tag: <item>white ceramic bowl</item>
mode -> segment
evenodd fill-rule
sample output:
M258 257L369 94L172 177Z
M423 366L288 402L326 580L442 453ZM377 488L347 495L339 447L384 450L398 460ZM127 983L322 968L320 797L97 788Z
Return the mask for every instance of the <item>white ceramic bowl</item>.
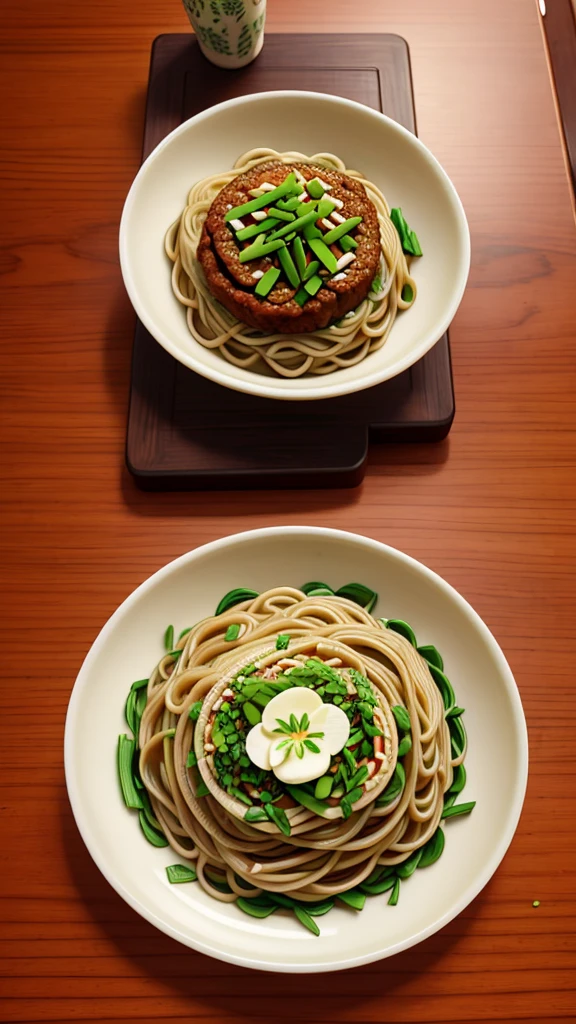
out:
M376 960L407 948L436 932L465 908L489 880L502 859L513 836L522 807L527 777L527 737L520 697L506 660L491 633L464 599L442 579L407 555L364 537L322 528L295 527L263 529L226 538L201 547L170 563L141 585L110 618L89 652L74 687L66 722L65 761L68 790L77 825L95 862L119 894L146 919L182 943L223 960L250 967L287 972L313 972L347 968ZM177 631L212 613L224 592L242 585L260 591L279 584L299 585L310 579L322 579L334 586L360 580L380 593L376 613L409 621L421 644L434 643L441 652L459 704L466 708L465 722L469 739L465 800L478 800L473 814L446 823L446 846L440 861L403 883L398 907L388 907L386 895L369 898L361 914L337 908L321 919L322 936L317 939L284 913L257 921L230 905L213 900L195 884L170 886L164 868L179 859L172 850L152 848L140 833L136 815L124 807L116 775L115 754L118 733L126 731L122 710L132 680L147 676L163 652L162 639L166 624L173 623Z
M321 399L358 391L397 375L420 359L440 339L455 315L467 281L470 259L469 231L462 204L446 173L424 144L396 122L361 104L334 96L304 92L279 91L241 97L212 107L179 126L160 143L141 167L127 197L120 226L120 259L125 285L136 312L147 329L166 350L190 369L226 387L270 398L285 399ZM424 255L411 263L419 294L413 308L396 318L391 334L382 349L356 365L321 377L311 376L290 380L232 366L222 356L195 343L187 328L184 310L173 295L170 278L171 267L163 248L164 233L181 212L192 184L204 177L231 168L240 154L262 145L281 151L295 150L310 155L324 151L336 152L350 168L358 169L383 190L391 206L399 206L420 239Z

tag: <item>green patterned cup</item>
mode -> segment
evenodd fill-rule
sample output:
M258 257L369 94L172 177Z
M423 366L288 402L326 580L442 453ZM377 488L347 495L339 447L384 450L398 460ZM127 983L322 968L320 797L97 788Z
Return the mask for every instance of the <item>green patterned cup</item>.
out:
M225 68L238 68L248 64L258 55L263 45L266 8L266 0L182 0L203 53L212 63Z

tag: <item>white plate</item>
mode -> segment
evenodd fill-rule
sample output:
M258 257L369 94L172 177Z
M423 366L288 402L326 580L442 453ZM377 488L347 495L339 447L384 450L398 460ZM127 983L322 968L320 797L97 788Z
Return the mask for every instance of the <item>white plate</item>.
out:
M312 972L347 968L376 960L407 948L437 931L464 909L490 879L508 848L518 822L526 787L528 756L526 728L519 694L506 660L491 633L463 598L441 578L405 554L364 537L323 528L280 527L239 534L202 546L169 564L140 586L116 611L101 632L84 662L72 693L66 724L65 759L67 784L74 815L88 849L108 881L132 907L161 930L192 948L226 961L254 968L291 972ZM446 822L446 849L438 862L403 883L397 907L387 906L387 895L369 898L362 913L337 908L319 920L322 936L315 938L283 912L261 921L208 897L197 884L170 886L164 867L179 860L172 850L152 848L141 834L136 814L124 808L116 774L115 753L118 734L126 729L122 712L131 681L147 676L161 655L164 628L172 622L177 631L212 613L225 592L241 585L260 591L276 585L299 585L311 579L324 580L335 587L351 581L363 582L380 593L377 614L404 619L413 626L420 644L433 643L441 652L459 704L466 708L465 722L469 739L465 800L478 800L472 815Z
M279 91L241 97L210 108L185 122L167 136L144 162L131 187L123 211L120 230L120 259L125 285L138 316L155 339L180 362L217 383L236 390L277 399L316 399L351 393L393 377L420 359L443 335L457 311L468 276L470 260L469 230L462 204L447 174L422 142L395 121L357 102L329 95L296 91ZM236 367L194 341L188 330L184 310L171 291L171 266L162 246L165 233L184 208L190 187L201 178L232 168L238 157L249 149L263 146L281 151L298 151L308 155L329 151L341 156L348 168L360 170L383 191L391 206L401 207L409 225L415 229L425 254L411 264L419 293L412 308L398 316L384 346L358 364L320 377L312 375L292 380Z

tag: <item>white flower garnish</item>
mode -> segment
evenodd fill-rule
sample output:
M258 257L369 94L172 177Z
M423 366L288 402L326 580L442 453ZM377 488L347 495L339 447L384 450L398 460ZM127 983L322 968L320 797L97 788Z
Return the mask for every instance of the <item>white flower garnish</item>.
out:
M328 771L331 757L343 748L350 734L350 723L345 713L338 706L323 703L321 697L313 690L307 687L294 687L280 693L267 704L262 714L262 722L251 729L246 737L246 752L251 761L261 769L272 770L278 779L289 784L301 784L320 777Z

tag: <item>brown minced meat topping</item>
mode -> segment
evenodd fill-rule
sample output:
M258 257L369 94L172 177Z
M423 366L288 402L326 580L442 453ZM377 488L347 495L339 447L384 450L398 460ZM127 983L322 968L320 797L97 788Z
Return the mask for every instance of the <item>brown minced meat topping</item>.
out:
M307 333L324 328L358 306L368 293L380 263L380 237L377 213L362 184L345 174L316 165L303 163L286 164L274 161L259 165L237 177L220 191L209 209L198 246L197 256L202 266L211 294L239 320L265 334L284 333ZM338 282L327 278L318 293L301 307L293 298L297 291L282 276L264 300L253 293L257 282L252 275L255 270L267 271L272 265L279 266L276 254L242 264L239 260L240 247L224 218L229 208L239 206L251 200L250 191L266 181L278 186L293 169L298 169L307 180L319 177L333 188L326 193L326 198L337 197L345 205L338 211L346 218L360 216L364 219L352 233L359 246L354 250L356 259L346 267L346 277ZM337 259L344 254L336 242L330 247ZM242 219L246 227L254 220L246 214Z

